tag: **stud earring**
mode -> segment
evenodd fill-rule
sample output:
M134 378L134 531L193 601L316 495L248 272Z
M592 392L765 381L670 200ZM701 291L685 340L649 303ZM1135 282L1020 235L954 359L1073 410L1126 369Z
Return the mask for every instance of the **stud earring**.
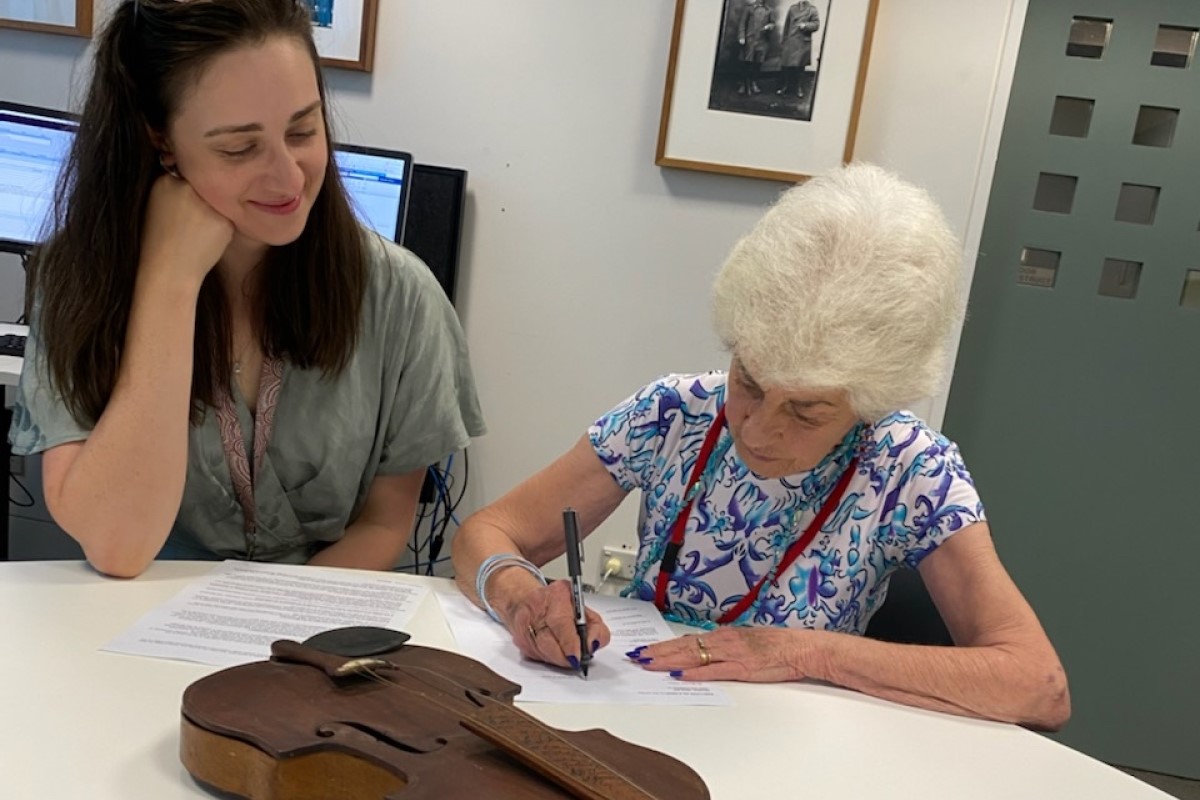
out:
M165 154L161 153L159 155L159 163L164 172L176 178L180 178L182 177L176 165L173 164L169 165L166 162Z

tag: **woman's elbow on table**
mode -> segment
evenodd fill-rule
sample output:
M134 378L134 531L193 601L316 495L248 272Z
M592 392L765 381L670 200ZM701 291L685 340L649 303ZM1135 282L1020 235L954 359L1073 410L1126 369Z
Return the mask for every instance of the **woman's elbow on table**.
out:
M1031 676L1028 692L1032 713L1026 723L1031 728L1047 731L1057 731L1065 727L1071 716L1071 705L1068 681L1065 671L1057 658L1052 656L1030 671Z
M993 653L988 673L993 677L985 680L991 685L985 692L991 699L988 704L993 710L980 715L1017 724L1039 731L1059 731L1066 725L1071 715L1071 702L1067 675L1053 648L1046 642L1021 646L1013 643L983 647ZM973 647L967 644L963 649L970 651Z
M113 541L114 537L108 536L104 545L83 545L84 555L89 564L98 572L109 577L126 579L137 577L147 569L154 559L155 551L148 554L136 552L128 543Z
M55 493L46 492L47 506L55 522L79 544L88 563L97 571L107 576L119 578L133 578L144 572L157 554L158 548L148 548L144 542L134 541L129 533L137 526L133 522L107 525L86 513L77 513L70 510ZM160 538L165 541L165 534Z

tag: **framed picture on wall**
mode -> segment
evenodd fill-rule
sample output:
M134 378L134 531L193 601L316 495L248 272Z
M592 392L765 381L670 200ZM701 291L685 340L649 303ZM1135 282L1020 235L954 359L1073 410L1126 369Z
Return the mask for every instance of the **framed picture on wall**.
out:
M878 0L677 0L656 154L657 165L792 182L851 161Z
M303 0L309 8L313 22L314 36L323 66L371 72L373 68L374 49L378 8L378 0Z
M92 33L93 0L0 0L0 27L32 31L54 33L84 37L90 37Z

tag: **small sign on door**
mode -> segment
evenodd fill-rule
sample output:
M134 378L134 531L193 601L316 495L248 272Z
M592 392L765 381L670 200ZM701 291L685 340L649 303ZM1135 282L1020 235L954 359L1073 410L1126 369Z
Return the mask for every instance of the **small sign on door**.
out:
M1017 280L1017 284L1045 288L1054 288L1061 252L1029 247L1024 247L1022 251Z

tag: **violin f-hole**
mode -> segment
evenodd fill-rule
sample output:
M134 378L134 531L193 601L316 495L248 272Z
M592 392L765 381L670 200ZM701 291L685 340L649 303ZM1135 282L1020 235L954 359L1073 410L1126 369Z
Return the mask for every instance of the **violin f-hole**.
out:
M351 729L369 737L380 743L405 753L417 755L432 753L437 751L448 744L447 739L440 737L430 739L428 744L420 745L402 741L370 725L361 722L351 721L339 721L323 724L316 729L316 735L323 739L332 739L337 738L341 735L354 736L345 729Z

